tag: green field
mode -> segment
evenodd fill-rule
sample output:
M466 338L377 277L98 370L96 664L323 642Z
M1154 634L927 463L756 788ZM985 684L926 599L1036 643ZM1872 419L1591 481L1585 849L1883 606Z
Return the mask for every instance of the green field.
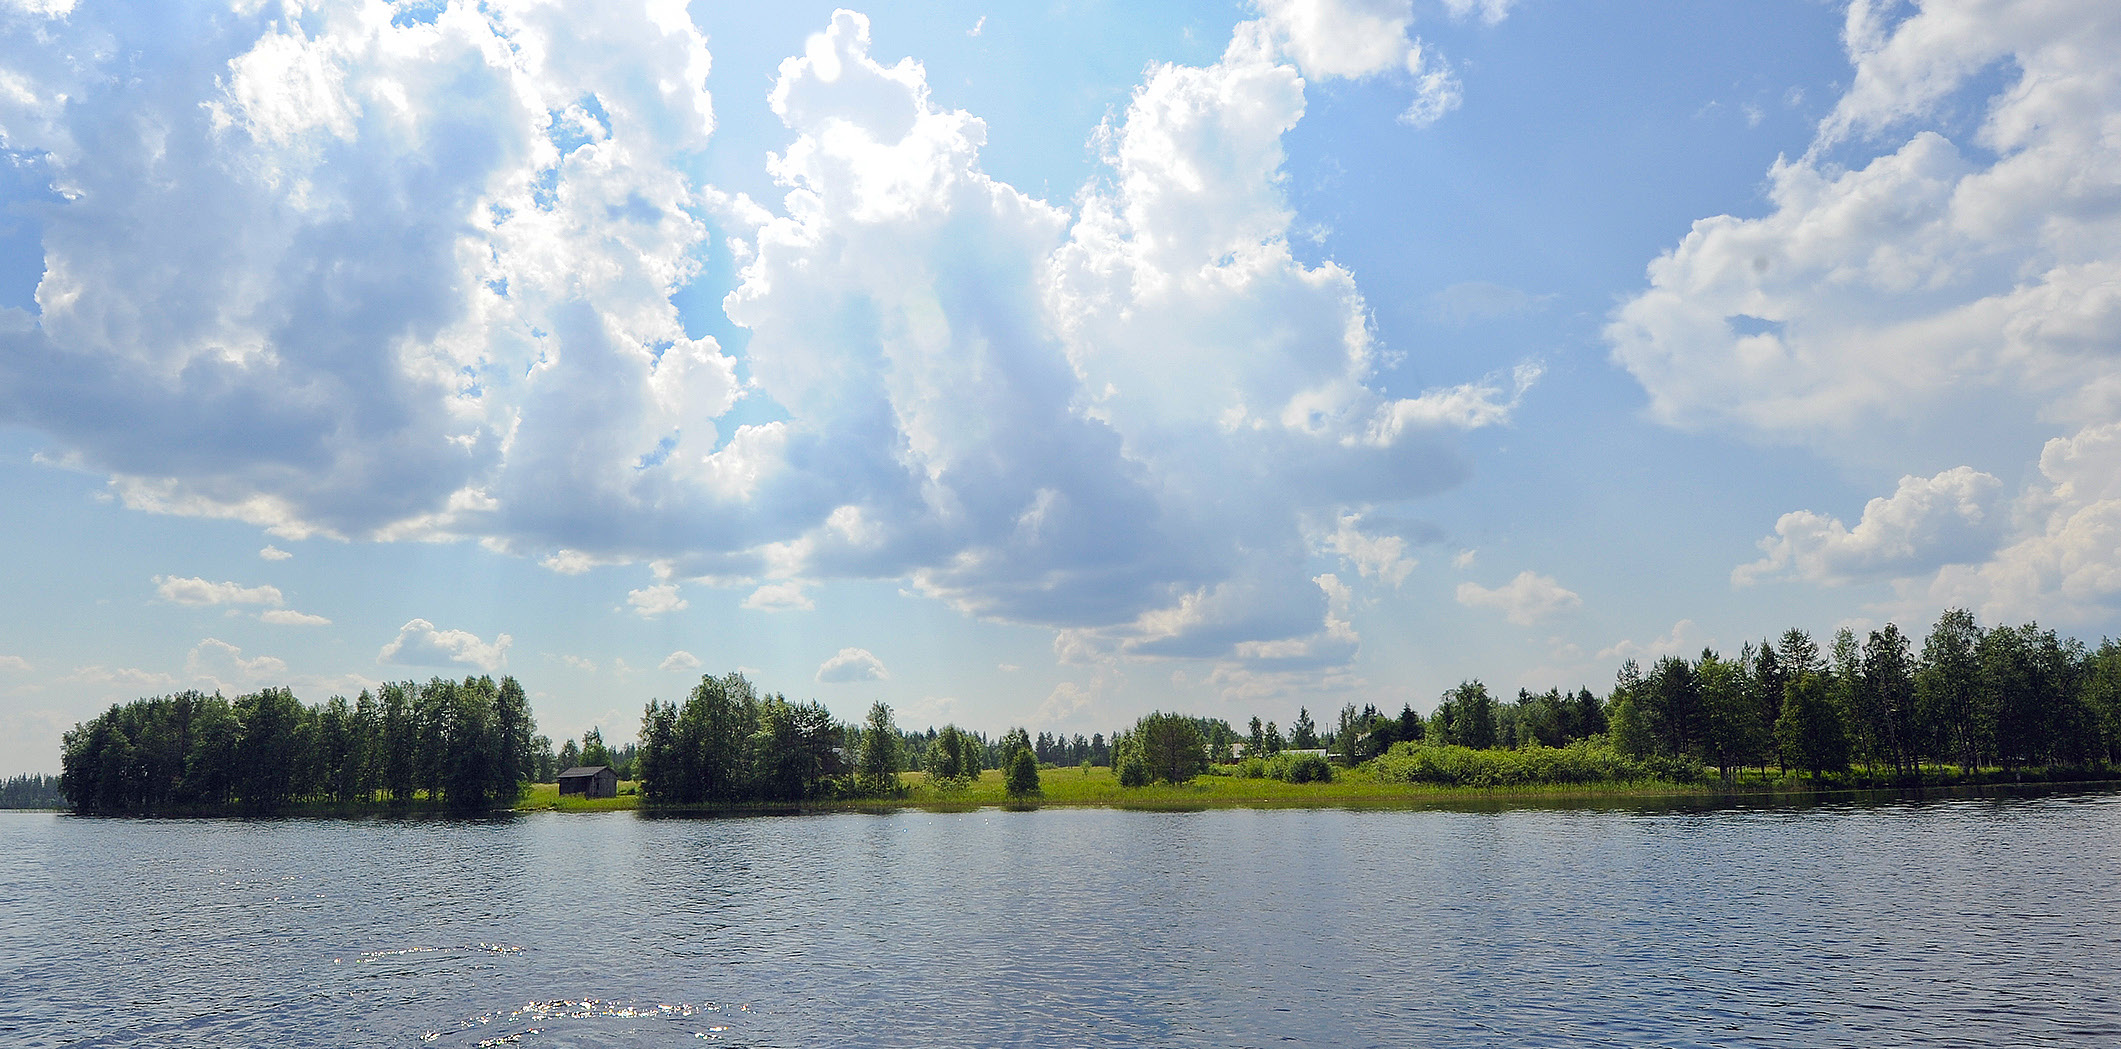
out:
M531 783L528 793L516 805L517 810L577 812L634 810L639 807L635 781L620 781L618 788L620 793L617 797L590 799L577 796L564 798L559 797L557 783Z
M1098 807L1152 810L1263 807L1455 807L1496 801L1714 796L1714 787L1655 782L1627 784L1471 788L1376 781L1366 769L1340 770L1332 783L1293 784L1270 778L1251 779L1207 774L1185 784L1158 783L1138 788L1122 788L1109 767L1066 767L1041 771L1041 794L1029 806ZM799 806L805 811L856 811L901 808L952 811L991 807L1026 807L1007 798L1000 770L986 770L978 780L955 789L935 789L921 772L902 773L906 792L896 799L827 799ZM578 812L635 810L641 806L632 781L625 781L619 797L604 799L559 798L555 784L536 784L517 806L519 810ZM787 811L785 803L731 806L730 811Z
M1230 775L1204 775L1184 784L1157 783L1137 788L1122 788L1111 769L1074 767L1042 770L1039 804L1053 806L1087 806L1158 810L1177 810L1222 807L1397 807L1426 804L1446 805L1487 798L1628 797L1712 794L1711 788L1655 782L1590 786L1536 786L1490 789L1447 787L1425 784L1379 782L1365 768L1337 770L1333 782L1294 784L1271 778L1241 778ZM956 791L931 789L920 772L903 774L909 793L898 803L922 809L1010 805L1002 786L1001 773L990 769L975 783Z

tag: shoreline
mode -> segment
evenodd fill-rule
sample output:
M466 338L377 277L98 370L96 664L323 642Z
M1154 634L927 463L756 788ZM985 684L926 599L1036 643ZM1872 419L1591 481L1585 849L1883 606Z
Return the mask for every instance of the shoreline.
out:
M583 802L533 794L515 807L516 812L633 812L648 818L702 818L739 816L914 811L958 813L989 809L1093 808L1138 811L1204 811L1212 809L1313 809L1491 811L1500 809L1681 808L1787 807L1866 801L1893 801L2121 791L2121 778L1942 784L1914 787L1843 786L1818 789L1761 784L1729 790L1718 784L1682 784L1660 781L1597 785L1545 784L1491 787L1388 783L1346 776L1331 783L1291 785L1275 781L1206 776L1187 784L1105 789L1091 781L1083 791L1055 781L1068 779L1075 770L1063 769L1046 772L1047 790L1039 797L1015 801L1002 792L999 772L988 769L981 781L958 792L937 793L917 783L902 797L819 799L799 803L754 801L711 805L645 806L635 794Z
M1331 783L1287 784L1275 780L1206 775L1186 784L1120 788L1105 768L1083 777L1076 769L1047 770L1042 796L1020 800L1007 798L997 769L956 790L935 791L910 773L906 794L892 798L830 798L802 802L752 801L710 805L646 806L635 793L600 799L558 798L555 784L537 784L514 806L470 812L431 802L314 802L263 812L236 807L191 807L151 813L87 816L94 819L406 819L491 820L538 812L587 813L625 812L652 819L718 818L851 813L886 814L903 811L962 813L982 810L1095 809L1159 812L1190 812L1220 809L1310 809L1485 812L1520 810L1781 808L1870 802L1880 803L2121 791L2121 778L1952 783L1913 787L1833 786L1818 790L1762 782L1725 790L1721 784L1683 784L1660 781L1613 784L1535 784L1489 787L1383 782L1346 773ZM24 808L5 811L71 813L63 808Z

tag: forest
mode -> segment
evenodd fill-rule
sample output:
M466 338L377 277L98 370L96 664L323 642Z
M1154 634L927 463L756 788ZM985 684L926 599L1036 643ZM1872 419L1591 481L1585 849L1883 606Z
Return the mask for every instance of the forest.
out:
M955 726L902 731L880 701L860 723L839 722L822 704L763 693L740 673L704 677L681 701L648 703L635 744L607 748L598 729L556 751L537 731L523 688L511 677L403 682L305 707L286 689L268 689L231 700L191 691L119 705L65 733L58 788L74 812L113 814L286 810L291 806L413 805L475 812L514 804L528 785L575 764L611 764L647 808L680 809L905 797L911 770L931 798L966 790L986 770L1003 769L1011 798L1036 797L1041 769L1109 767L1121 787L1187 782L1203 774L1314 783L1355 771L1371 781L1483 787L1628 782L1895 785L2025 778L2105 777L2121 766L2121 642L2106 639L2095 649L2032 624L1982 629L1968 611L1945 612L1918 646L1891 623L1863 635L1840 629L1823 649L1800 628L1721 654L1624 662L1604 697L1584 687L1497 699L1476 679L1447 690L1429 714L1346 705L1327 726L1302 708L1287 730L1254 716L1243 730L1222 719L1156 711L1117 731L1086 736L1012 729L997 738Z
M39 774L14 775L0 782L0 809L52 809L65 807L65 798L60 788L59 777Z
M285 688L269 688L230 700L193 691L116 705L63 736L61 786L73 811L86 814L161 814L280 811L298 803L351 805L420 803L469 813L513 804L525 785L553 762L549 741L538 735L524 690L513 677L389 683L350 702L339 695L320 705L304 706Z
M1066 739L1042 733L1031 743L1042 765L1112 764L1124 786L1151 781L1179 782L1204 773L1274 777L1300 783L1357 767L1379 780L1482 786L1645 781L1739 783L1801 778L1815 785L1916 785L1929 782L2111 775L2121 764L2121 643L2107 638L2095 649L2034 624L1981 628L1971 613L1955 608L1942 614L1919 646L1892 623L1864 634L1839 629L1824 649L1801 628L1745 645L1729 657L1707 649L1692 659L1666 655L1645 668L1628 659L1603 697L1584 687L1498 699L1477 679L1447 690L1426 717L1407 704L1396 714L1348 705L1325 727L1301 709L1287 734L1254 716L1244 731L1218 719L1158 713L1108 737ZM940 733L906 735L911 752L963 732L948 726ZM987 767L997 767L997 748L971 736Z

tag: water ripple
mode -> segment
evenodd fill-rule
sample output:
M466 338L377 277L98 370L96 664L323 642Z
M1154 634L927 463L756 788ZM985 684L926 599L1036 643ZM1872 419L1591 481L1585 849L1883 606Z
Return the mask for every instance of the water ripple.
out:
M1067 810L701 821L540 816L495 822L117 821L0 813L0 1043L10 1046L331 1045L900 1045L1265 1046L1269 1045L2074 1046L2121 1040L2121 796L2090 795L1778 809L1441 812L1244 811L1163 814Z

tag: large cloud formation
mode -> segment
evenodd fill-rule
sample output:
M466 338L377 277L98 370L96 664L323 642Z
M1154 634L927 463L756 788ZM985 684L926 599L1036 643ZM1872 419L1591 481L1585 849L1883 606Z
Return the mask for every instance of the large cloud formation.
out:
M529 1L402 8L377 0L4 12L0 28L0 148L51 186L34 208L46 264L33 307L0 312L0 417L39 429L137 509L246 520L279 535L367 539L473 538L569 572L600 563L654 562L658 585L631 595L644 614L681 607L679 581L741 587L797 608L819 578L900 578L968 613L1061 628L1084 650L1336 660L1352 653L1353 635L1304 561L1321 541L1304 526L1439 489L1461 475L1453 434L1505 421L1536 369L1400 398L1375 384L1380 354L1352 274L1291 256L1280 141L1305 108L1299 61L1314 77L1404 71L1418 96L1445 88L1407 34L1406 4L1268 4L1209 67L1156 66L1103 136L1105 171L1065 207L1032 198L981 171L982 121L932 104L920 63L872 58L866 17L843 10L782 68L768 101L793 138L766 162L786 197L765 203L698 184L685 172L714 130L705 38L676 0L635 0L586 8ZM717 232L742 265L723 309L753 334L741 360L683 327L671 296L694 283ZM1390 63L1349 52L1330 19L1367 12L1388 22ZM753 397L772 421L730 425L731 408Z
M1616 358L1644 384L1656 417L1684 427L1718 427L1811 445L1832 456L1913 465L1943 446L2001 448L2028 429L2058 432L2014 508L1993 497L1994 476L2023 463L2031 449L1905 481L1893 496L1873 503L1857 529L1810 510L1782 518L1764 563L1739 570L1743 580L1784 568L1827 583L1877 573L1896 577L1910 596L1967 603L1992 615L2094 617L2121 599L2121 547L2112 540L2121 505L2079 479L2079 463L2103 459L2121 410L2121 85L2121 7L2104 0L1935 0L1915 6L1860 0L1849 4L1844 39L1856 75L1802 157L1780 159L1769 172L1767 215L1701 219L1677 247L1650 266L1650 288L1619 308L1607 332Z

